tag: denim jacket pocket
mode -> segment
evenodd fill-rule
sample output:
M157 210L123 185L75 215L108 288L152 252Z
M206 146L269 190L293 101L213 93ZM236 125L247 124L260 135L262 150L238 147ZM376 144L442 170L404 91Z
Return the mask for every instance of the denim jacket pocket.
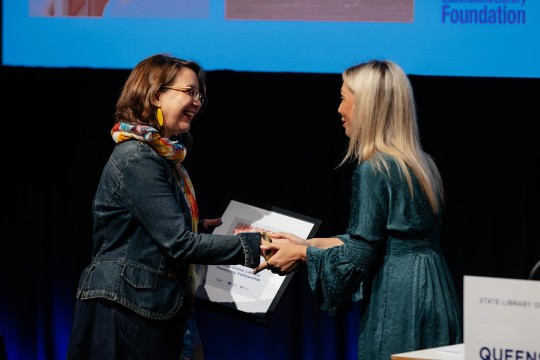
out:
M126 264L123 269L121 275L125 281L135 288L144 289L157 289L158 275L156 271L147 269L132 265Z

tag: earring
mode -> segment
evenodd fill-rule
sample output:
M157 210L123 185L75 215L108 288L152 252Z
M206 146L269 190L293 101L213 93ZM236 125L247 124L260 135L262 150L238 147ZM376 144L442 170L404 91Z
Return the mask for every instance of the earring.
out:
M159 126L163 126L163 120L164 122L163 115L161 108L157 108L156 112L156 116Z

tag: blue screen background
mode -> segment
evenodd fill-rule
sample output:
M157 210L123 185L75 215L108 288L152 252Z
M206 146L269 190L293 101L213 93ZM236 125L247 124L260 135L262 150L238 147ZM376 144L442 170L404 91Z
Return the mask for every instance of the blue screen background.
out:
M225 70L267 72L338 73L350 65L373 58L389 58L400 64L408 74L443 76L521 77L540 77L540 2L528 0L418 0L414 2L414 19L411 23L248 20L225 20L225 6L223 0L209 0L208 16L202 18L80 17L62 17L30 16L28 1L6 0L3 4L3 64L16 66L79 67L122 69L130 69L141 59L154 53L163 52L197 61L207 70ZM456 12L461 11L502 10L506 13L522 11L525 15L525 23L473 23L452 22L448 16L443 19L444 7Z

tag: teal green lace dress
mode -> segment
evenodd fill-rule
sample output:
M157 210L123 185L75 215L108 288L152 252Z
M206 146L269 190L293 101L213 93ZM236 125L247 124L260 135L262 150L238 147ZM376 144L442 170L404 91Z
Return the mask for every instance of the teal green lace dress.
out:
M338 236L345 244L325 250L308 246L307 255L308 280L318 306L334 315L345 312L353 302L362 300L358 347L358 360L389 360L392 354L459 343L463 343L461 306L448 268L439 245L439 232L442 216L434 214L417 181L413 175L414 197L410 193L405 179L392 157L385 157L389 164L389 172L376 170L369 161L364 161L355 169L352 180L352 195L350 219L347 234Z

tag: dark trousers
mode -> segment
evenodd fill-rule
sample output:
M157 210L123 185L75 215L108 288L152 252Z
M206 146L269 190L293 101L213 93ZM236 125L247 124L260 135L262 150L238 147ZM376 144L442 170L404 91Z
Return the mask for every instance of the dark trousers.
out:
M5 341L4 340L3 335L4 334L0 333L0 360L7 360L7 353L5 345Z
M178 360L182 351L183 339L186 321L185 314L180 314L168 320L153 320L145 318L118 304L104 300L76 300L71 336L68 351L67 360L104 360Z

